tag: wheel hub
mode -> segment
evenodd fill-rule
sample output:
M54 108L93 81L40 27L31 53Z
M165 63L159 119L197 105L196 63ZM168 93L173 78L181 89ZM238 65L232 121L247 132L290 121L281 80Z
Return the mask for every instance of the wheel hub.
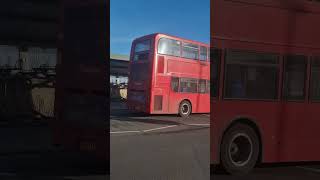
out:
M243 166L248 163L252 156L253 146L252 140L251 139L248 135L240 133L236 135L232 138L232 139L229 146L229 152L228 152L230 160L231 160L234 165L239 166Z
M189 109L188 105L184 104L182 107L182 112L183 114L187 114L189 110Z

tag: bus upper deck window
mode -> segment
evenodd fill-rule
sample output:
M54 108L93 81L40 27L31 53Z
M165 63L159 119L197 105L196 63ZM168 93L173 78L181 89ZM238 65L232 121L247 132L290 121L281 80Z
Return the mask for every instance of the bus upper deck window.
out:
M199 49L198 45L189 43L183 43L182 53L182 57L189 59L199 60L197 59L199 59L198 55L199 57Z
M203 46L201 46L200 49L200 59L199 57L200 61L206 61L207 59L207 48Z
M147 40L140 42L135 45L135 47L134 52L135 52L133 60L136 61L147 60L149 56L149 51L151 48L151 44L150 40Z
M166 38L162 38L159 40L158 47L158 52L159 54L170 55L174 56L179 57L181 53L181 49L180 48L181 42L176 40Z

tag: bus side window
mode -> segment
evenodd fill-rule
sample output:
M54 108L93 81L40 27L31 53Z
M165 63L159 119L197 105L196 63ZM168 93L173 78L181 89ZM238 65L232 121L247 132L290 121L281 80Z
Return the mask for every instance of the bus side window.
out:
M197 84L198 84L196 79L188 78L180 78L180 92L191 93L197 93Z
M310 88L310 100L313 101L320 101L320 57L313 57L311 61L311 71Z
M199 57L200 61L207 61L207 48L203 46L200 46L200 59Z
M199 93L206 93L206 80L200 79L198 85L198 89Z
M219 82L220 65L221 57L221 50L219 49L211 48L210 51L210 66L211 64L210 71L210 79L211 83L210 83L212 87L208 89L211 89L210 95L213 97L217 97L218 96Z
M227 50L225 58L225 85L224 98L235 99L244 99L267 100L273 100L277 99L278 95L279 64L279 56L276 54L238 50Z
M207 80L206 93L210 93L210 80Z
M179 78L177 77L172 77L171 82L171 87L172 91L177 92L178 92L179 88Z
M189 59L198 60L199 58L198 59L199 53L199 49L198 45L189 43L183 43L182 48L182 57L185 58Z
M199 80L198 89L199 93L204 94L202 93L206 93L206 80L202 79Z
M289 55L285 57L285 61L284 88L284 98L287 100L302 100L302 102L305 98L305 85L307 66L307 57L302 55Z

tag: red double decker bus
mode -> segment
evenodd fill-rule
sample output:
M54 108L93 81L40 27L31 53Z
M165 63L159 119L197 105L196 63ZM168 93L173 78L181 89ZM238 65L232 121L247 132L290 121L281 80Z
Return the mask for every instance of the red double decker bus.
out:
M215 166L220 166L232 174L241 174L249 172L258 163L296 162L307 161L320 161L320 144L318 138L320 134L319 128L320 122L318 117L320 93L320 35L317 35L320 31L320 1L292 0L213 0L211 6L211 40L212 82L213 86L211 94L211 163Z
M133 40L130 61L130 73L128 87L128 107L133 110L153 114L178 114L185 117L193 113L209 113L210 109L210 99L209 95L210 79L210 62L208 52L210 47L206 44L163 34L152 34Z
M108 132L109 120L107 116L109 107L107 105L109 97L107 91L106 82L108 81L107 74L107 56L104 52L106 51L105 39L101 38L106 36L105 29L102 25L105 20L104 15L105 1L97 0L78 3L74 0L64 0L61 9L62 13L59 36L59 43L58 60L56 68L57 73L55 99L55 119L51 123L53 131L53 140L54 144L62 146L64 150L90 155L101 162L105 162L109 157L109 143L107 142L109 134Z

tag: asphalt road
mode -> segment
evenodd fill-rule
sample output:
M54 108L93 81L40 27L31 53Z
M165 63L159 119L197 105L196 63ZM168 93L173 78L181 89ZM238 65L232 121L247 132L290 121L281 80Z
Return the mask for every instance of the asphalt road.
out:
M203 180L210 179L209 156L209 114L199 114L193 115L189 118L185 119L180 118L175 115L159 115L147 116L143 114L134 114L124 110L113 110L111 114L111 124L110 128L111 136L111 179L116 180Z
M263 180L271 180L269 179L276 180L319 180L320 178L320 163L317 165L290 165L284 166L274 165L267 167L256 168L253 172L247 175L240 177L235 177L225 174L221 173L212 175L211 179L218 180L258 180L256 179Z
M196 114L187 119L183 119L173 115L158 115L150 116L143 114L136 114L128 112L125 108L120 109L112 109L110 118L111 118L110 128L111 138L111 180L120 180L124 179L131 180L202 180L210 179L219 180L283 180L320 180L320 163L311 165L302 164L278 165L264 165L255 169L252 173L242 177L235 177L221 172L210 175L209 166L209 114Z
M189 132L185 132L182 134L175 133L165 134L158 133L145 135L121 136L112 136L111 141L111 180L117 180L125 179L132 180L148 180L152 179L159 180L180 180L209 179L209 150L207 142L208 140L208 131L202 130Z
M106 174L105 165L98 164L85 156L78 154L72 154L59 151L55 149L51 146L51 135L50 128L44 124L39 124L35 125L31 124L16 125L0 124L0 180L106 180L108 179L117 180L203 180L210 179L209 171L209 116L206 114L196 114L187 119L183 119L174 115L152 116L148 116L141 114L133 114L124 109L112 110L110 127L111 139L111 179ZM267 180L271 179L276 180L316 180L320 179L320 163L312 165L302 165L280 166L274 167L268 166L257 168L250 174L243 177L235 177L222 173L212 175L211 179L218 180Z

